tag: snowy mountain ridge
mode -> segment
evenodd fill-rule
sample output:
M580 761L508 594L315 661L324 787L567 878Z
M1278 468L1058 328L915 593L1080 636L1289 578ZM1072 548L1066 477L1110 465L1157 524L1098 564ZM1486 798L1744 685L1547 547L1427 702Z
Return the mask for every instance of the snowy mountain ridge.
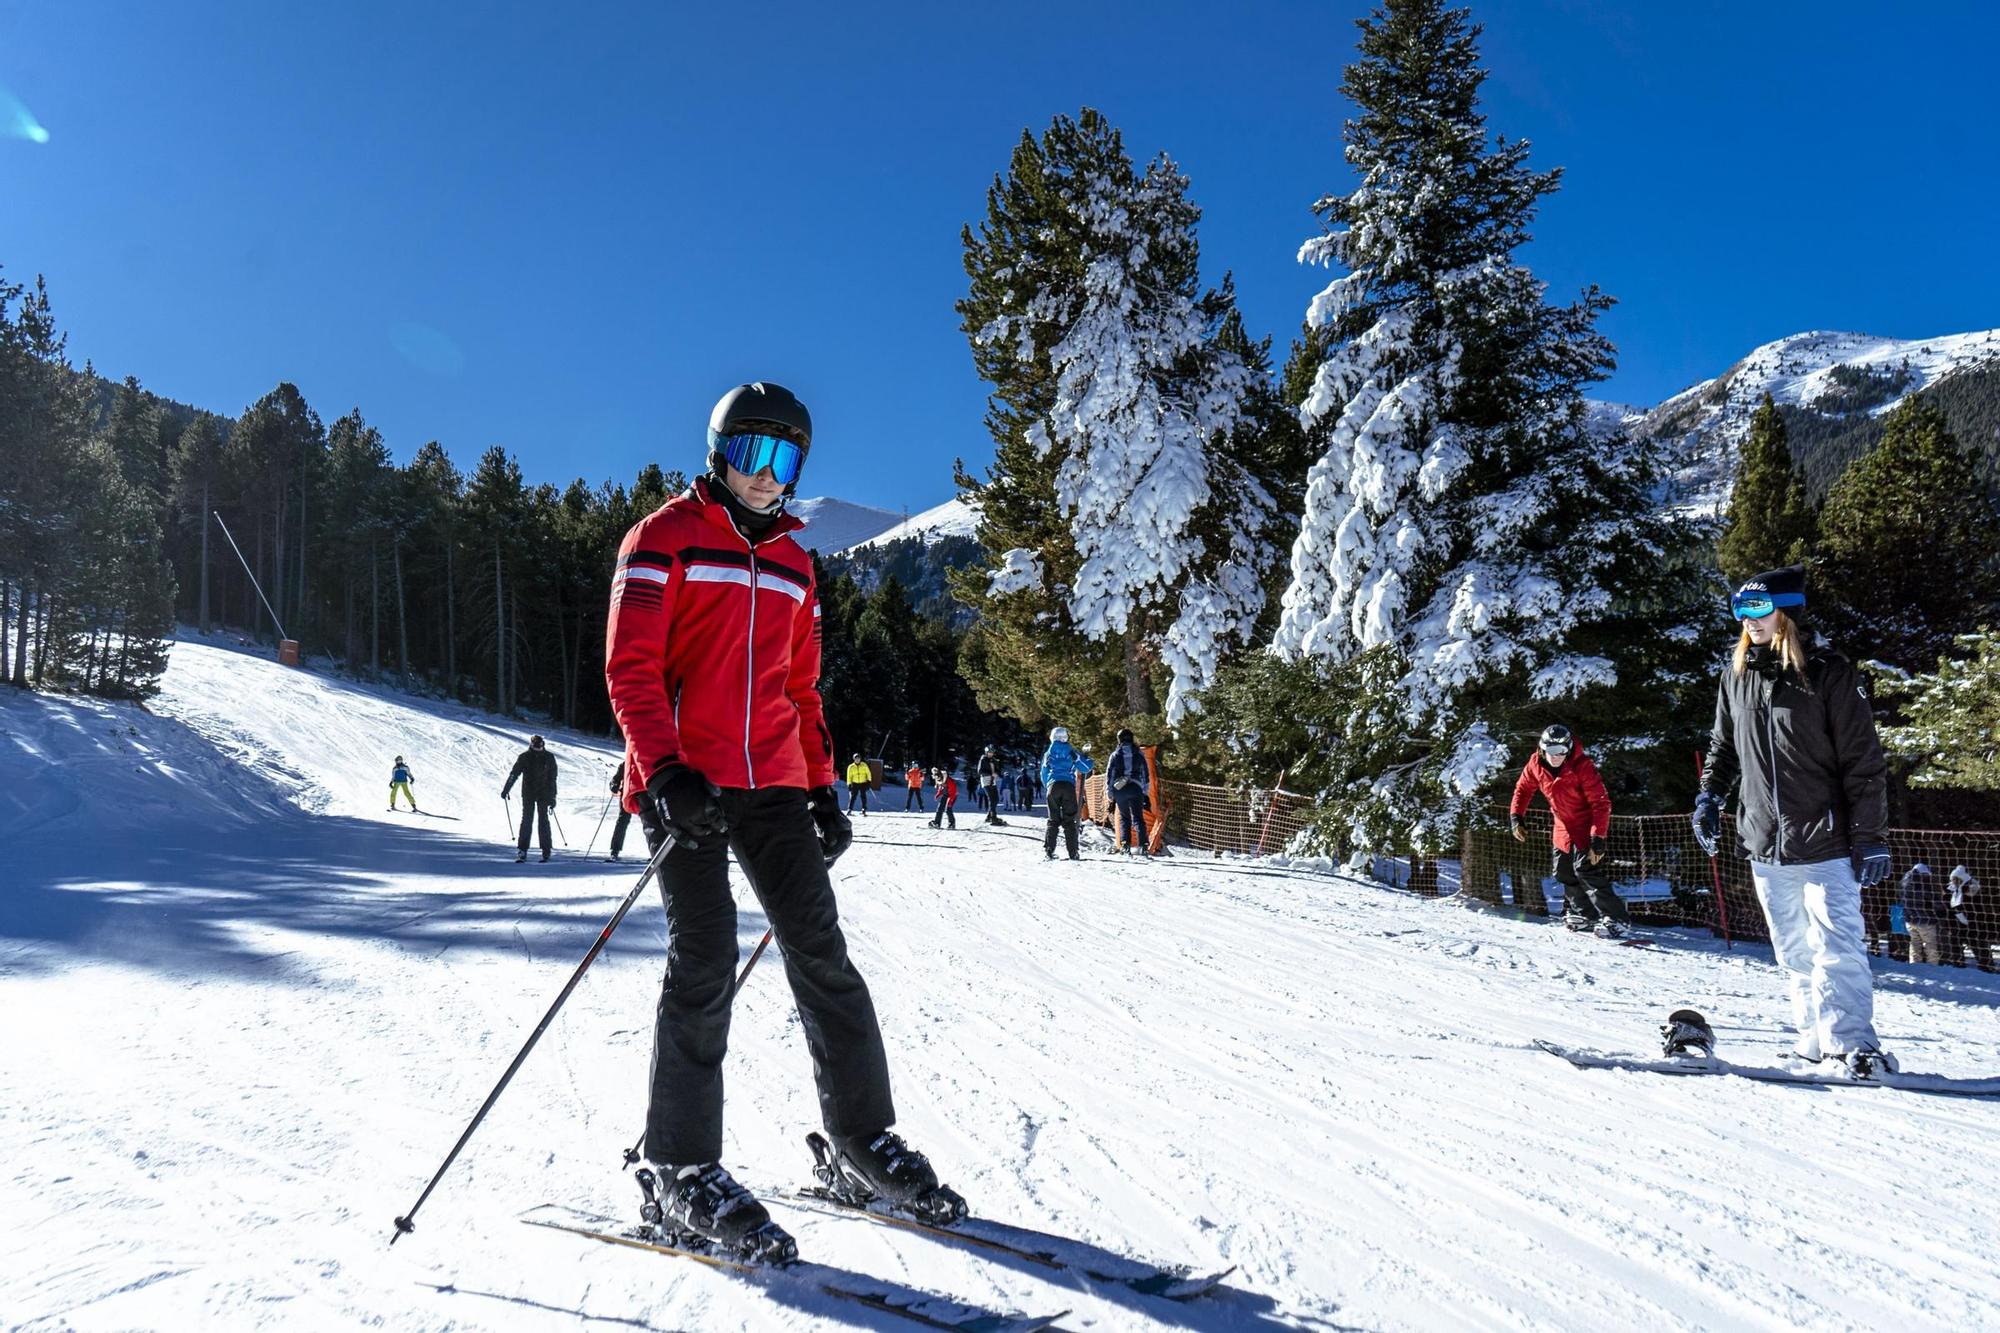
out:
M1677 393L1626 424L1634 433L1668 442L1677 456L1676 474L1684 494L1701 509L1714 512L1726 505L1742 440L1747 435L1750 418L1767 392L1781 406L1811 409L1833 417L1882 414L1955 372L2000 361L2000 329L1921 339L1896 339L1851 332L1818 330L1795 334L1760 346L1715 377ZM1843 402L1843 380L1877 386L1879 400L1854 409ZM1608 417L1614 405L1592 404Z

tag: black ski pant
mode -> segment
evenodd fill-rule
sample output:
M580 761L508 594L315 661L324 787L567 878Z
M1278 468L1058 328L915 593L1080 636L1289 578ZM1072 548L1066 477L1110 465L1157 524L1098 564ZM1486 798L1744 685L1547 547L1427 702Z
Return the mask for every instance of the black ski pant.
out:
M1149 848L1146 808L1147 797L1143 790L1133 787L1120 789L1114 793L1118 827L1118 847L1123 848L1126 844L1128 832L1136 834L1134 849L1145 853Z
M623 809L621 805L611 833L609 848L610 854L615 857L621 854L630 824L633 818L632 813Z
M1592 865L1587 849L1568 851L1558 849L1554 853L1553 874L1564 887L1565 914L1576 914L1593 921L1602 916L1621 923L1629 923L1631 919L1623 900L1613 889L1608 868L1601 863Z
M1044 842L1046 854L1053 856L1059 830L1064 834L1069 859L1079 859L1079 846L1078 805L1074 784L1066 781L1058 781L1050 784L1047 790L1048 815Z
M942 826L955 830L955 801L948 804L940 802L936 813L930 823L932 827L940 827L943 820Z
M784 964L812 1062L823 1126L833 1136L859 1135L887 1128L895 1120L883 1042L867 986L849 958L824 860L802 788L724 789L719 797L729 825L728 846L718 837L695 849L677 845L663 859L660 876L668 923L668 950L652 1060L645 1153L654 1163L682 1165L719 1161L722 1147L724 1061L739 948L736 909L728 878L728 851L733 850L766 915ZM657 851L667 832L650 806L640 813L650 847Z
M914 807L918 812L923 812L925 808L923 801L921 788L913 786L908 789L906 796L905 812Z
M851 813L856 809L857 800L863 814L867 813L867 799L869 788L864 784L850 784L848 794L847 812Z
M551 851L550 812L552 803L547 801L531 800L524 796L517 843L517 850L526 852L530 842L531 820L538 816L539 848L545 855Z
M1000 823L1000 804L997 786L991 785L983 785L981 789L983 795L982 804L986 810L986 823Z

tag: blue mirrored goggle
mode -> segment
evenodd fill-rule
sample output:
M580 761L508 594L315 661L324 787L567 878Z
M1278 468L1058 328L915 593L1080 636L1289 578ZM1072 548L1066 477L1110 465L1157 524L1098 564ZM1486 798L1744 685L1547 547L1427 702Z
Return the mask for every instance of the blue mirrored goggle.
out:
M798 480L806 451L794 441L767 434L735 434L719 438L713 445L722 452L730 466L747 475L754 475L769 467L776 482L789 486Z
M1765 618L1782 606L1796 606L1804 604L1804 596L1793 593L1775 594L1759 591L1740 591L1732 595L1731 602L1732 615L1739 620Z

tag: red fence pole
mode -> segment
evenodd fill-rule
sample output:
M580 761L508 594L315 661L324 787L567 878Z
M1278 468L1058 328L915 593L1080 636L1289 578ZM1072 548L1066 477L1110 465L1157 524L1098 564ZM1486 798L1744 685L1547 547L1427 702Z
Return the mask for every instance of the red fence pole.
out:
M1261 830L1255 856L1262 856L1272 817L1275 813L1277 795L1281 790L1288 770L1281 770L1272 790L1272 795Z

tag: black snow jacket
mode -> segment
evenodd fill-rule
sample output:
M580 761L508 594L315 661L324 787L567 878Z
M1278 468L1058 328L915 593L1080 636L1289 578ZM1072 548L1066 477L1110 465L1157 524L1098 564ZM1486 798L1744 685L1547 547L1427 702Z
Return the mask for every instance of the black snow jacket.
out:
M553 803L557 798L557 766L553 754L546 749L539 750L529 747L517 760L503 789L503 797L510 793L517 779L521 782L524 800L530 802Z
M1862 844L1887 845L1886 767L1868 699L1851 664L1839 654L1821 649L1810 652L1803 682L1768 650L1752 648L1744 673L1724 667L1701 788L1724 798L1740 776L1737 835L1750 859L1768 864L1808 864L1848 857Z
M616 795L623 795L625 783L625 765L622 761L612 772L609 787L610 792Z
M1119 746L1110 759L1106 771L1107 781L1115 792L1123 789L1129 784L1135 784L1139 791L1144 792L1149 788L1150 782L1149 766L1142 750L1135 744L1124 744Z

